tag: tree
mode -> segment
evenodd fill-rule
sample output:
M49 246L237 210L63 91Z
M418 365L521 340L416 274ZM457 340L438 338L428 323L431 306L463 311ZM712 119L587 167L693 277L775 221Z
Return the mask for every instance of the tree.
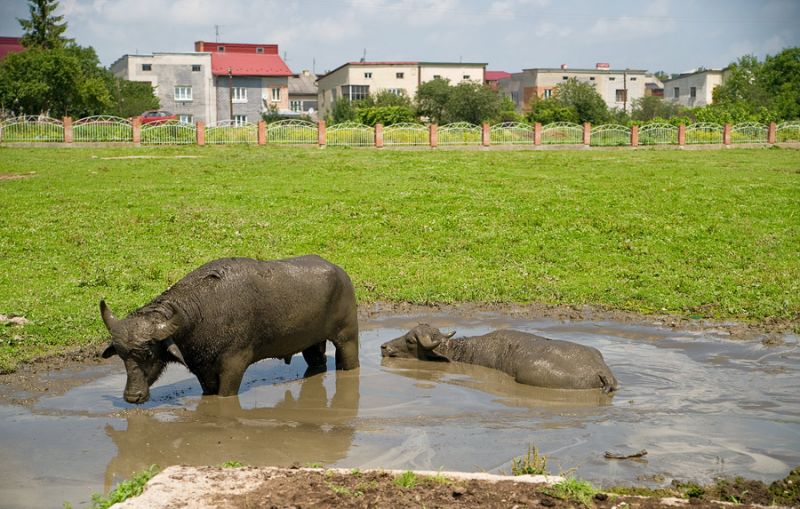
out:
M680 105L670 101L666 101L662 98L657 96L646 96L633 100L632 107L631 119L638 121L649 121L657 118L668 119L679 115L683 112Z
M451 88L447 79L438 78L421 84L418 88L416 96L417 112L419 116L427 117L430 122L435 123L442 123L445 119L446 111L450 96Z
M66 22L63 22L63 16L55 16L54 14L58 7L58 0L29 0L30 20L17 19L25 32L20 43L29 48L36 48L53 49L62 48L72 40L62 37L67 27Z
M353 102L346 98L341 98L336 100L330 115L329 122L333 124L340 123L348 121L352 121L356 119L356 110L353 104Z
M779 119L800 119L800 47L786 49L774 56L767 56L760 70L759 80L763 88L769 94L771 109Z
M586 82L579 81L575 78L571 78L556 86L554 90L554 95L557 101L564 105L574 108L577 115L577 120L579 123L588 122L595 124L600 124L606 122L609 117L608 107L593 85Z
M499 95L486 85L470 81L464 81L453 87L450 93L446 105L446 112L445 119L451 122L465 121L474 124L479 124L497 116L501 103Z
M540 98L535 95L530 104L530 111L526 117L530 123L538 122L542 124L547 124L557 122L570 122L577 123L579 119L576 109L569 105L565 105L554 97L546 98Z

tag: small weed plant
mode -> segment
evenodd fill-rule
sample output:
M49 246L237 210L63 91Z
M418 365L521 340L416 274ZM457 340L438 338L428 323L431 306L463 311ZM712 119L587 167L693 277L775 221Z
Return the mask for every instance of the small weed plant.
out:
M395 477L394 481L393 481L396 486L403 488L413 488L419 484L419 479L417 475L411 471L407 471Z
M535 445L529 445L527 454L523 457L516 457L512 459L512 473L514 476L525 475L547 475L547 460L546 456L540 454Z
M590 482L571 477L556 484L552 487L547 489L546 493L557 498L567 501L577 502L586 507L592 507L592 499L598 491Z
M105 497L98 493L92 494L91 505L92 509L107 509L116 504L129 498L137 496L142 493L147 482L158 473L159 469L158 465L151 465L148 469L136 474L130 479L122 482Z
M230 460L221 464L222 469L223 468L241 468L247 465L245 465L245 464L236 460Z

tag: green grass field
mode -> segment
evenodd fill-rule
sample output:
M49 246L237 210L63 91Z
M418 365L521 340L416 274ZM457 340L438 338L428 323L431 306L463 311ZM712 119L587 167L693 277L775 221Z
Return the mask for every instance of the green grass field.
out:
M236 146L232 147L86 148L0 148L0 175L36 173L24 179L0 179L0 314L21 314L33 322L25 327L0 327L0 370L12 370L17 362L107 337L97 305L102 297L121 316L146 303L195 267L216 257L241 256L269 259L316 253L342 266L352 277L360 301L456 302L460 301L598 305L617 309L754 321L777 318L797 320L800 312L800 151L784 149L589 151L394 151Z

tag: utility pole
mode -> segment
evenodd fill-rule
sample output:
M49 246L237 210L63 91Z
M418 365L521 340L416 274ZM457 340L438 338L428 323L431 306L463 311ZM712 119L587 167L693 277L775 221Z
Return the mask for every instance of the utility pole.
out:
M232 71L231 67L228 68L229 90L229 117L232 122L234 120L233 113L233 80Z
M623 101L624 102L623 109L624 112L627 113L627 67L623 72L623 88L624 92Z

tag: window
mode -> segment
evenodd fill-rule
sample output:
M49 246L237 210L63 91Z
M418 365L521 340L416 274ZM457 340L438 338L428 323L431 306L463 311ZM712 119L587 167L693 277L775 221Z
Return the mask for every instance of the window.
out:
M595 77L589 77L590 82L591 81L595 81Z
M174 99L177 101L192 101L192 87L188 86L175 86L174 91Z
M257 47L255 52L261 54L264 53L264 48L262 47Z
M631 76L630 81L636 81L637 79L636 77L632 77Z
M616 102L626 102L627 98L627 90L623 89L616 89Z
M246 123L247 123L247 115L234 115L233 121L234 120L234 125L240 126Z
M440 76L442 75L437 75L439 74L433 76L433 78L434 80L443 78Z
M364 78L367 79L371 79L372 77L372 72L365 72L364 74Z
M548 98L552 97L552 89L545 89L543 92L543 98Z
M405 91L404 89L400 88L390 88L386 90L388 91L388 92L397 96L404 96L406 92Z
M342 97L353 101L365 99L369 96L369 85L344 85L341 87L342 93Z
M152 64L142 64L141 69L142 67L142 71L151 71L152 69Z
M295 112L299 112L302 111L302 101L298 100L294 100L290 101L290 110Z
M218 52L223 52L225 51L225 47L223 46L218 46L217 49Z
M279 88L272 88L271 91L271 96L272 102L279 102L281 99L281 89Z
M696 87L690 87L690 97L691 99L695 99L697 96L697 92Z
M187 124L192 124L193 122L193 115L191 114L179 114L178 116L180 123Z
M673 92L674 90L674 98L679 98L680 94L680 88L678 87L674 87Z
M519 92L513 91L511 93L511 99L515 104L519 104Z
M201 70L201 65L197 64L193 64L192 67L192 71L195 72L200 72Z
M616 77L609 77L609 81L615 81L616 79Z
M232 98L233 102L238 103L247 103L247 89L244 87L233 87L232 90L233 94Z
M396 79L404 79L404 72L397 72L396 75Z
M568 80L568 76L562 76L562 80Z
M465 75L462 76L462 79L465 80L470 80L470 75L465 74Z

